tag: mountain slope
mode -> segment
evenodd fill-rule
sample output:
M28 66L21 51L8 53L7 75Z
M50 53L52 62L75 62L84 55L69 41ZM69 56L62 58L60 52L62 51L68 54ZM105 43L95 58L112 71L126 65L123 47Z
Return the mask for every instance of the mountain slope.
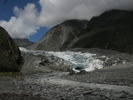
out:
M35 44L27 39L13 39L14 42L20 47L25 47Z
M88 26L90 29L91 30L86 33L89 35L83 38L80 38L73 46L73 48L77 47L88 48L94 48L111 49L119 51L124 52L132 53L133 51L133 12L131 11L126 11L113 10L106 12L102 14L98 17L93 18L89 21Z
M37 45L36 43L35 49L46 50L52 50L54 51L59 50L63 50L71 48L95 48L110 49L119 51L124 52L133 53L133 11L114 10L110 10L100 15L101 16L93 17L90 21L82 20L70 20L66 21L61 24L56 26L47 32L46 34L41 40Z
M0 27L0 72L3 71L1 72L10 71L10 72L14 71L12 72L16 71L20 71L21 67L20 66L22 60L19 48L16 46L11 38L8 34L6 30L4 28Z
M81 20L71 20L67 21L61 24L54 27L46 33L44 37L42 38L40 42L35 45L37 46L33 45L36 47L34 47L35 49L46 50L53 50L57 51L59 50L63 50L69 47L69 46L74 40L75 39L82 35L83 34L84 34L85 29L88 22L89 21L84 20L80 21Z

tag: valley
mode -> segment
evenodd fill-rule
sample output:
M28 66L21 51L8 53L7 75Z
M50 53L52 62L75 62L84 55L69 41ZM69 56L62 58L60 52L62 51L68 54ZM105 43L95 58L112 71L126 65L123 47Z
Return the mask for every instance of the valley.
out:
M111 10L105 12L98 16L92 17L89 21L87 20L73 19L67 20L53 27L43 36L41 40L36 43L31 42L27 39L12 39L6 30L2 27L0 27L0 100L132 100L133 98L133 28L133 11L115 10Z
M67 52L69 51L64 52L54 52L35 50L27 50L23 48L20 48L22 55L24 59L24 63L21 71L22 75L17 77L3 76L0 77L1 81L0 83L1 83L0 87L1 91L0 94L7 93L7 99L5 100L10 100L10 98L8 98L9 93L14 94L14 98L18 99L16 100L22 100L18 97L20 97L27 100L27 99L34 100L38 99L39 100L57 100L62 99L67 100L68 98L80 100L93 99L105 99L110 100L113 98L117 100L132 100L133 94L133 90L132 85L133 87L133 82L132 78L133 76L132 71L133 61L133 56L124 53L120 53L113 51L101 50L99 49L93 50L93 54L95 52L94 57L94 58L90 60L102 59L99 57L104 57L102 56L108 57L108 61L106 61L107 59L102 60L105 62L105 63L103 67L89 72L82 71L84 67L77 71L81 71L81 72L76 73L74 69L70 68L71 62L68 60L73 58L69 57L64 55L69 53ZM99 65L99 62L95 62L95 63L93 67ZM91 53L88 52L82 54L86 55L86 53L90 55ZM73 54L77 54L77 52L71 51ZM123 60L119 60L115 58L119 58L118 57ZM101 54L100 56L98 51L100 51L102 55ZM88 51L92 51L92 49L88 50ZM64 56L60 56L63 53ZM79 56L82 53L78 53ZM85 50L81 50L83 51L85 52ZM109 59L111 59L111 63ZM72 67L75 68L75 66ZM1 94L0 97L2 97ZM67 60L65 59L68 58Z

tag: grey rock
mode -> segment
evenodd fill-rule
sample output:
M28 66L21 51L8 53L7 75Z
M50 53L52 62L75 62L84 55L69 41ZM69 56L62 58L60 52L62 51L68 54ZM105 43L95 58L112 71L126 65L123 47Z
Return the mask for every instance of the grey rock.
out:
M31 49L36 49L41 50L52 51L50 50L54 51L63 50L70 47L75 40L78 39L79 36L83 34L86 28L84 27L87 25L88 21L86 20L70 20L66 21L63 23L54 27L48 31L45 35L39 42L40 43L34 44L34 45L27 48Z
M0 27L0 71L8 71L13 72L11 71L15 72L13 71L19 71L21 70L21 66L20 66L22 62L22 59L21 54L19 49L14 43L12 39L4 28Z

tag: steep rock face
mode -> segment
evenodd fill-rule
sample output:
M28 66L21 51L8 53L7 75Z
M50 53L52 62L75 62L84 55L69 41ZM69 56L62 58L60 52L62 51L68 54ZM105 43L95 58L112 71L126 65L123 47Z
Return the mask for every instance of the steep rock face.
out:
M13 70L13 72L20 71L21 67L20 69L21 60L21 56L19 48L15 45L13 41L4 28L0 27L0 71L8 71L12 72Z
M79 20L70 20L66 21L61 24L56 26L47 32L46 34L39 43L34 46L35 49L46 50L50 50L54 51L59 50L63 50L73 48L97 48L120 51L121 52L133 53L133 11L114 10L110 10L100 15L101 16L94 17L89 21L83 20L85 21Z
M56 26L46 33L45 35L38 44L37 43L36 49L43 50L55 50L53 51L63 50L67 48L69 48L69 47L73 41L82 35L83 35L86 28L86 26L88 22L89 21L81 20L71 20L67 21L61 24Z

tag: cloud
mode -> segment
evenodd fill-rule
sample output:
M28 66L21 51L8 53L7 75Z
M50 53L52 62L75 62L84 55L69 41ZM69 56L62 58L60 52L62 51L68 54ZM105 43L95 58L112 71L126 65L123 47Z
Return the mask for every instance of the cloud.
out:
M113 9L132 10L133 10L133 0L39 0L40 10L38 10L36 4L30 3L27 4L23 9L16 7L14 7L14 12L15 16L12 16L10 20L8 21L1 20L0 23L0 25L4 27L10 34L13 38L25 38L36 33L39 28L42 27L51 27L64 21L70 19L86 19L90 20L91 17L96 16L102 13L107 10Z
M37 11L34 4L27 4L27 6L23 9L19 9L18 7L14 7L14 12L15 16L11 17L9 21L2 20L0 21L0 25L4 27L9 33L11 37L16 38L26 38L36 33L40 26L39 27L36 23L37 19Z

